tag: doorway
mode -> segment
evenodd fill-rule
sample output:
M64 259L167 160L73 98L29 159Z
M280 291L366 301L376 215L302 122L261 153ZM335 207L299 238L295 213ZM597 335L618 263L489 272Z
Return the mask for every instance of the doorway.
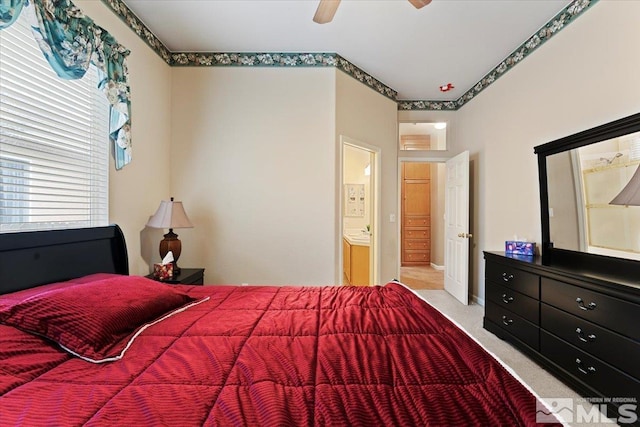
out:
M444 163L437 161L427 161L423 159L401 159L399 163L400 205L399 225L400 257L400 281L413 289L444 289L444 182L446 170Z
M380 152L378 148L341 135L340 154L340 191L339 240L339 268L340 276L339 283L343 285L366 286L377 284L379 280L379 243L378 220L380 211L379 202L379 158Z

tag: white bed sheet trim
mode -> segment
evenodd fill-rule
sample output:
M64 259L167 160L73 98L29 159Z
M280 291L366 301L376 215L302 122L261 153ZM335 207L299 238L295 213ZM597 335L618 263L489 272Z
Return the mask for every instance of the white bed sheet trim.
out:
M153 321L145 324L137 330L135 334L130 338L125 347L118 355L99 359L94 359L83 356L75 352L61 344L58 345L69 353L81 359L91 363L98 364L112 362L122 359L127 351L133 343L136 338L145 330L149 327L159 323L167 319L192 307L208 301L211 297L206 297L176 309Z
M473 340L488 353L524 386L528 390L535 396L537 400L541 402L549 412L554 414L564 426L569 427L569 425L560 414L556 414L550 404L544 400L508 365L504 362L495 354L487 348L476 338L472 335L460 324L448 315L444 313L431 304L421 295L400 281L394 280L391 282L401 285L414 294L420 299L436 310L463 331L468 336Z

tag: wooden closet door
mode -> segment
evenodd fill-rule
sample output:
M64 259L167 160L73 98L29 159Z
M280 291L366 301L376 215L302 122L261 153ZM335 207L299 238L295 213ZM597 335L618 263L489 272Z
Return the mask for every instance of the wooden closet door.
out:
M406 217L430 215L430 182L416 182L405 180L405 204L404 217Z
M430 180L430 165L426 163L410 162L403 163L404 172L403 179L412 180Z

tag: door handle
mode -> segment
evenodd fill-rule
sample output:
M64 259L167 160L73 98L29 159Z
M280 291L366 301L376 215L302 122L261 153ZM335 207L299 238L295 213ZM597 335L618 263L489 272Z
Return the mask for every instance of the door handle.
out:
M470 233L458 233L458 235L457 236L461 238L472 238L472 234Z

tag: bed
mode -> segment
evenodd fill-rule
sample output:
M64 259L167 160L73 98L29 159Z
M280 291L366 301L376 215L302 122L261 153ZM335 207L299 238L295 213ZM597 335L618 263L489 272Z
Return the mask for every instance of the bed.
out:
M0 234L0 425L94 426L207 426L246 425L250 426L467 425L535 425L537 412L546 410L534 394L460 328L398 281L375 287L227 286L172 286L128 274L126 247L121 230L116 226L72 230Z

